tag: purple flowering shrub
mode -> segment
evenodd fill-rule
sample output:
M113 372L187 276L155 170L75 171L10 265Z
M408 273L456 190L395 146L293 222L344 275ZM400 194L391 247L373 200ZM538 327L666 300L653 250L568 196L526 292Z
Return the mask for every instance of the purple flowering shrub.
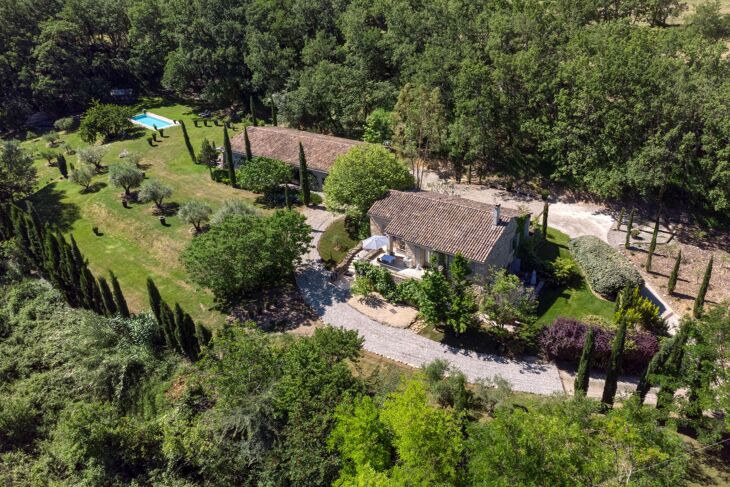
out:
M561 361L578 364L588 326L575 319L559 317L550 326L543 330L539 340L541 352L550 360ZM654 354L658 351L659 345L656 337L646 331L628 331L622 363L622 368L625 373L637 374L643 371ZM596 328L593 362L593 367L604 370L609 361L615 332L598 327Z

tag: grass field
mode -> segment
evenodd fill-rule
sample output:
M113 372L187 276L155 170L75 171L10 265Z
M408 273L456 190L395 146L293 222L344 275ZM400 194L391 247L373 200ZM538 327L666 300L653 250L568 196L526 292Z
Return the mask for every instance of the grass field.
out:
M359 241L351 239L345 229L345 219L341 218L336 220L323 232L318 245L319 254L328 266L335 266L344 258L348 251L356 246Z
M187 280L185 271L177 257L193 236L189 227L173 214L167 218L168 226L162 226L157 216L153 214L153 204L131 204L129 209L122 208L120 196L122 191L108 185L108 175L102 174L95 176L96 192L84 193L81 187L61 178L56 167L48 167L46 160L38 160L39 190L31 198L42 217L57 225L67 234L72 233L94 272L101 275L112 269L119 279L131 308L136 311L148 308L145 281L149 275L154 279L164 299L171 303L179 302L194 318L214 327L223 322L224 316L213 308L212 294L197 288ZM174 189L168 202L172 208L191 199L198 199L207 203L215 210L226 200L238 199L254 202L256 195L211 181L206 167L191 163L179 126L165 129L165 137L152 148L145 138L152 133L141 129L135 138L108 144L104 164L108 165L120 161L119 154L124 148L142 155L141 165L148 178L157 178ZM185 121L193 146L197 152L204 137L222 145L223 128L214 126L196 128L191 120L194 115L188 106L161 103L145 107L152 112L170 118ZM75 148L86 146L75 133L61 135L63 140ZM44 144L37 139L23 144L31 150ZM76 156L66 156L68 163L76 163ZM101 236L96 236L91 230L97 225Z
M548 286L540 295L538 311L538 323L547 325L560 316L570 317L579 319L589 315L596 315L611 319L614 311L614 303L598 297L590 289L582 276L573 286L559 287ZM571 257L568 247L569 237L565 234L556 230L549 228L547 241L542 244L538 250L542 257L546 259L553 259L558 256Z

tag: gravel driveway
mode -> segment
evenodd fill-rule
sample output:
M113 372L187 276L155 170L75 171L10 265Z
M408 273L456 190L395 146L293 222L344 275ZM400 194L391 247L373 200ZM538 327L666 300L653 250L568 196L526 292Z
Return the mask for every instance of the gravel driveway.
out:
M552 364L531 360L512 360L496 355L482 354L444 345L416 334L412 331L385 326L367 317L348 305L349 292L330 283L316 249L316 245L323 230L335 219L333 215L321 209L308 208L303 211L313 229L313 247L307 255L306 261L297 273L297 283L308 303L325 323L351 330L357 330L365 339L364 348L369 351L414 367L419 367L436 359L444 359L463 372L471 383L481 378L491 378L498 375L509 381L515 390L546 395L564 392L557 368Z

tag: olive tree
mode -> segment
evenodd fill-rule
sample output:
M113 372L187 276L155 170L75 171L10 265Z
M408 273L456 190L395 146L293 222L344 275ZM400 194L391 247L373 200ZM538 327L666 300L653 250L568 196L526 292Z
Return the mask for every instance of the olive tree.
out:
M144 179L144 173L136 167L134 163L126 161L114 164L109 167L109 179L111 184L115 187L124 189L125 196L130 196L132 189L140 186L140 185Z
M142 183L138 196L140 201L144 203L153 201L158 210L162 211L164 209L163 202L164 198L169 198L172 194L172 188L168 186L156 179L150 179Z
M87 164L82 164L72 170L69 177L70 181L83 187L85 191L89 189L92 179L96 172L94 168Z
M78 150L77 153L78 162L81 164L86 164L95 167L97 171L101 171L102 167L101 162L106 153L106 148L99 146L92 146L84 148Z
M178 211L178 217L185 222L192 225L198 234L201 230L203 225L209 221L212 211L212 209L206 204L196 200L190 200L183 204Z

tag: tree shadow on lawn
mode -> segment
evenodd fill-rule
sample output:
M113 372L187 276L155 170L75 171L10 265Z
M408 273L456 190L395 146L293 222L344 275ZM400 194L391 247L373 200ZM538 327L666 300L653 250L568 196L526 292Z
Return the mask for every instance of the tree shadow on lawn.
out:
M83 188L78 192L81 194L88 194L95 193L107 187L107 183L99 181L88 186L88 188Z
M32 203L42 222L46 222L57 227L62 231L67 231L71 229L72 224L80 218L80 210L78 205L61 201L65 197L65 193L56 189L56 183L50 183L29 197L28 200Z

